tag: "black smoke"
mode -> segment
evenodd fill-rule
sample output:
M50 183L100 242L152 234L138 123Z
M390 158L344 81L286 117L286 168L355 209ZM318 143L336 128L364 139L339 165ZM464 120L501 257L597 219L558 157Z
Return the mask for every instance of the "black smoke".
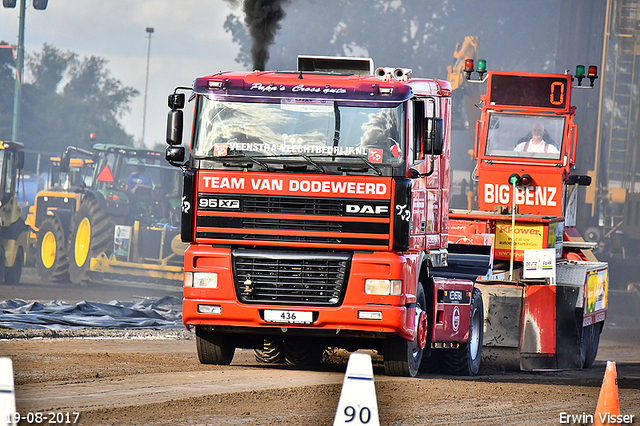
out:
M251 53L252 57L254 70L264 70L269 57L269 46L273 45L277 31L281 28L280 23L282 19L286 16L283 6L290 2L290 0L244 0L243 5L243 9L245 17L245 23L248 28L252 41Z

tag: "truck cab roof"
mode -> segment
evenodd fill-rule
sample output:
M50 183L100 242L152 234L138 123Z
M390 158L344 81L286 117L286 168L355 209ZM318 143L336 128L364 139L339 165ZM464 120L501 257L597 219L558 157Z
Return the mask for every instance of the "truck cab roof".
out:
M194 81L193 90L196 94L210 95L223 98L271 98L275 99L290 98L320 99L330 101L353 101L387 103L400 103L414 96L448 96L451 92L450 82L434 79L413 79L409 78L395 79L391 76L363 75L348 75L323 72L286 71L269 71L267 72L224 72L198 78Z

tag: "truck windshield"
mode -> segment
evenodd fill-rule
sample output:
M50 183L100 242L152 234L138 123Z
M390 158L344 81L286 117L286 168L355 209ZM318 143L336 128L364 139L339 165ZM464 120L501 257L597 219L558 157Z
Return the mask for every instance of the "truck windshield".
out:
M402 163L404 142L403 133L403 106L387 107L370 107L339 105L333 101L300 99L282 99L275 103L256 103L215 101L201 95L197 109L192 154L195 158L262 157L272 158L298 156L313 157L314 161L331 161L332 156L340 156L342 161L348 161L351 156L356 164L361 157L372 163L397 164Z
M560 159L565 123L565 117L516 114L511 114L492 112L490 116L485 153L487 156L518 157L550 159Z

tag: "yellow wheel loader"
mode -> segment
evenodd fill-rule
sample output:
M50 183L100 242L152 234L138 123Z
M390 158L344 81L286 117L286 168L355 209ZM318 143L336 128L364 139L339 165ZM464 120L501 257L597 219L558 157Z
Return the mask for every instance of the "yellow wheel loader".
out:
M23 144L19 142L0 141L0 276L0 280L7 284L15 284L19 283L26 258L28 247L29 229L22 217L21 210L18 205L17 194L17 182L19 178L19 172L24 166Z

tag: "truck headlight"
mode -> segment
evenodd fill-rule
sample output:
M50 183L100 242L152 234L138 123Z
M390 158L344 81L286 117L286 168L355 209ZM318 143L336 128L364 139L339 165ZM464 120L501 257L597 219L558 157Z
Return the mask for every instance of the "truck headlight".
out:
M402 280L371 279L365 279L365 294L391 295L400 295L402 291Z
M218 274L216 273L189 272L185 272L184 281L184 287L196 287L217 288L217 284Z

